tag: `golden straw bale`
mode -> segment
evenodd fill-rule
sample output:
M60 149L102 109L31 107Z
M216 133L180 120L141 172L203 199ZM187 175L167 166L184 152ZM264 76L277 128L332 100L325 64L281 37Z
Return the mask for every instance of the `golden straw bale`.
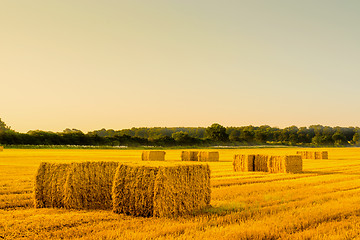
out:
M165 156L166 152L164 151L143 151L142 154L142 160L145 161L163 161L165 160Z
M35 179L35 187L34 191L35 207L56 207L63 208L61 207L80 209L111 209L112 206L111 191L114 174L118 163L112 162L86 162L84 163L61 164L51 163L41 163L38 169Z
M60 164L48 163L42 162L39 167L35 179L34 194L35 208L52 207L64 207L64 185L66 181L67 173L68 167L69 169L70 164Z
M215 151L210 152L200 151L198 154L198 161L205 162L215 161L219 161L219 152Z
M285 172L290 173L301 173L303 170L303 162L301 156L297 155L287 155L282 157L284 158L283 163L285 167Z
M233 163L233 167L234 171L241 171L243 172L254 171L254 163L255 155L247 155L237 154L235 155L234 156Z
M322 151L321 154L322 159L328 159L328 152L326 151Z
M210 204L210 170L208 165L199 164L183 165L166 164L162 166L126 164L120 164L117 169L113 185L113 211L117 213L123 213L135 216L142 216L146 217L153 216L160 216L169 217L194 212Z
M114 177L118 164L117 162L83 162L81 163L72 163L68 170L68 174L66 180L64 188L64 205L66 208L81 209L112 209L112 186Z
M158 167L146 166L134 166L130 165L120 164L117 169L114 180L113 185L112 191L113 203L113 211L117 213L124 213L129 215L138 216L142 216L147 217L153 215L153 205L154 187L157 171L158 173Z
M265 155L256 154L254 160L254 171L270 172L269 171L268 160L269 156Z
M328 159L328 152L326 151L296 151L298 152L296 153L301 155L303 159Z
M181 160L184 161L198 161L198 153L200 152L196 151L182 151L181 154Z
M269 156L268 159L268 172L272 173L276 173L287 172L285 171L285 167L284 160L285 160L284 156Z
M182 151L181 154L181 160L184 161L190 161L190 151Z
M159 172L156 177L154 193L154 216L163 217L172 217L195 212L209 205L211 192L210 183L210 169L208 165L190 165L186 166L160 167Z
M302 172L302 165L303 165L302 161L302 157L299 155L287 155L283 156L270 156L268 162L268 168L270 173L298 173Z

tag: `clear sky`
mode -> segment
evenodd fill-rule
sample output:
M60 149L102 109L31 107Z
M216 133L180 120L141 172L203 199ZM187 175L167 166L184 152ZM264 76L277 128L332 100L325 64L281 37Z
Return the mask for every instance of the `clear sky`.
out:
M15 131L25 132L32 130L61 131L66 128L76 128L85 132L103 128L119 130L124 128L165 126L206 127L215 122L225 126L261 125L266 124L274 127L303 126L318 124L333 126L360 126L359 92L360 88L360 0L337 1L329 0L230 0L224 1L202 0L145 0L141 1L101 0L0 0L0 118Z

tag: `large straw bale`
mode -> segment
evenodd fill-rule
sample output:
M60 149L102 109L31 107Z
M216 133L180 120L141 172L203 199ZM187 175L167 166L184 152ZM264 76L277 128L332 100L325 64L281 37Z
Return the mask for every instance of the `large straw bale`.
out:
M273 173L298 173L302 172L302 165L303 167L302 157L299 155L287 155L279 156L267 155L263 155L257 154L259 155L235 155L233 163L234 171L259 171Z
M142 154L142 160L145 161L163 161L165 160L165 156L166 152L164 151L143 151Z
M328 159L328 152L326 151L322 151L321 154L321 158L324 159Z
M254 171L254 163L255 155L247 155L237 154L235 155L234 156L233 163L233 167L234 171L241 171L243 172Z
M67 171L71 164L59 164L42 162L39 167L35 178L34 199L36 208L51 207L64 207L64 185L66 181Z
M268 161L268 168L270 173L298 173L302 172L302 165L303 165L301 156L297 155L286 155L284 156L269 156Z
M72 163L69 169L64 188L64 205L66 208L81 209L112 209L112 186L114 177L118 164L117 162L83 162L81 163Z
M0 152L2 152L4 148L2 147L4 146L0 146Z
M301 156L297 155L287 155L282 158L284 158L283 163L285 166L285 172L290 173L301 173L303 170L303 162Z
M269 171L268 160L269 156L265 155L256 154L254 160L254 171L270 172Z
M268 172L273 173L277 173L286 172L285 167L285 162L284 164L285 157L283 156L269 156L268 159Z
M181 154L181 160L184 161L198 161L198 153L200 152L196 151L182 151Z
M36 174L34 194L35 200L35 207L39 208L44 207L50 207L84 209L111 209L112 206L111 191L114 174L118 163L112 162L86 162L82 163L63 164L49 163L41 163Z
M160 167L159 172L156 177L154 193L154 216L163 217L172 217L191 213L202 209L210 204L210 197L211 193L210 184L210 169L208 165L190 165L186 166Z
M113 201L113 211L117 213L124 213L130 215L137 216L141 216L148 217L153 215L153 209L154 187L157 171L158 173L158 167L146 166L134 166L130 165L120 164L117 169L114 180L113 185L112 191Z
M200 151L198 154L198 161L205 162L215 161L219 161L219 152L215 151L209 152L204 151Z
M118 166L113 185L113 211L117 213L123 213L136 216L163 216L168 217L175 216L196 211L210 204L210 170L208 165L197 164L187 165L166 165L158 166L122 164Z

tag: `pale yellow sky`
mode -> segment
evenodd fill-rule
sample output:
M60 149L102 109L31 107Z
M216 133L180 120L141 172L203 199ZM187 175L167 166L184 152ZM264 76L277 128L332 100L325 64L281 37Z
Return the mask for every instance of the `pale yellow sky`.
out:
M281 127L293 125L304 126L319 124L334 126L360 126L360 112L358 107L360 42L360 1L284 1L183 1L177 0L159 1L61 0L47 1L3 0L0 4L0 59L1 105L0 118L17 131L24 132L37 129L55 131L61 131L66 128L76 128L85 132L102 128L120 129L133 127L174 126L208 126L215 122L228 126L259 125L264 124Z

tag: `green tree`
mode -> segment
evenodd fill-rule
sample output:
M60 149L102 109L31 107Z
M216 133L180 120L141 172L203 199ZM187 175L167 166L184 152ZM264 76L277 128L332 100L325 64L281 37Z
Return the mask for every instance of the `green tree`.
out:
M358 144L360 143L360 135L357 131L353 136L353 140L352 138L353 143L357 145Z
M176 132L172 134L172 138L177 142L182 142L186 141L189 137L189 134L187 132L179 131L181 132Z
M240 141L241 137L240 139L240 133L241 133L239 129L232 129L234 130L230 131L229 138L230 141Z
M3 132L10 131L10 127L9 127L5 124L6 123L2 121L0 117L0 132Z
M339 146L342 145L346 145L347 143L347 142L346 138L344 134L338 131L339 132L334 133L332 136L332 138L334 142L334 144Z
M217 123L215 123L210 126L211 127L206 128L205 133L206 137L214 141L226 141L230 138L228 138L228 134L226 132L226 128Z

